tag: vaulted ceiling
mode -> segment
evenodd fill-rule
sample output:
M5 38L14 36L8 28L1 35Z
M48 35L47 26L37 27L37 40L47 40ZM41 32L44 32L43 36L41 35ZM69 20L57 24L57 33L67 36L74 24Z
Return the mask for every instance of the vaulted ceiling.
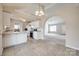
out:
M37 9L38 11L38 3L7 3L5 4L4 2L3 7L3 11L8 13L12 14L14 18L16 18L28 21L28 22L36 19L35 12ZM40 4L44 7L45 11L45 15L47 15L50 9L52 8L57 4L53 3L52 4L50 3L42 3ZM49 17L48 15L47 17Z

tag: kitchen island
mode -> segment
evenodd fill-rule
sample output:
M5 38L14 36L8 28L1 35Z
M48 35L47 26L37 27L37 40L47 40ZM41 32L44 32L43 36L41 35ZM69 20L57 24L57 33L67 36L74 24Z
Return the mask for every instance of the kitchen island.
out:
M4 32L3 35L3 48L12 46L24 43L28 42L27 41L27 32L23 31L25 32Z

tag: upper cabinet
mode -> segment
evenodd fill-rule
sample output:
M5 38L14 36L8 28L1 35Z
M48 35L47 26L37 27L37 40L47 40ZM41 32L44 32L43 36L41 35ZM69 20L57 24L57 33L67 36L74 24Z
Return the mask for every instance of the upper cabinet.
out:
M10 23L10 28L15 32L22 32L23 30L23 22L19 20L11 19L10 18L11 25Z
M5 13L4 11L3 16L3 22L4 30L6 26L10 27L10 21L11 15L9 13Z
M23 23L20 19L19 21L19 18L13 17L12 14L4 12L3 13L3 25L4 31L15 31L16 27L20 28L19 29L18 31L22 31L23 29Z

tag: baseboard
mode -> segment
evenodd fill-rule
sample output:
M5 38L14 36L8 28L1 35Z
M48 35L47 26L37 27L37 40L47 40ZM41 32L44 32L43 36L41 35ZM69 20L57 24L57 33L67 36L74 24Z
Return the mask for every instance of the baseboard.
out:
M66 47L76 50L79 50L79 48L73 47L69 45L66 45Z

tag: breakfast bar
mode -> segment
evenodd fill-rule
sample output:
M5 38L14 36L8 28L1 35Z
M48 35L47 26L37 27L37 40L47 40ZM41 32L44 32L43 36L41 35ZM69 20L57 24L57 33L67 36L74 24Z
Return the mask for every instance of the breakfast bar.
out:
M25 32L4 32L3 35L3 48L12 46L24 43L28 42L27 41L27 32L23 31Z

